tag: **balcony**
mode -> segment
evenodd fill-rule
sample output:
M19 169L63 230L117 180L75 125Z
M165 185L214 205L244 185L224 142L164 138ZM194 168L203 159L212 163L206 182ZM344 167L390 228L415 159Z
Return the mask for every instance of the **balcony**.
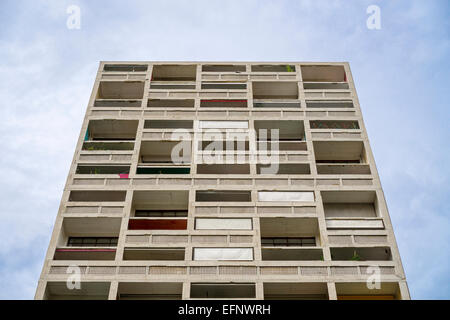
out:
M327 174L331 175L342 174L351 174L356 175L367 174L365 175L371 174L370 167L367 163L367 161L364 144L362 141L314 141L313 145L317 169L318 174Z
M184 140L182 141L143 141L141 145L137 170L137 174L190 174L191 151L191 140Z
M143 283L135 282L120 282L118 287L117 300L182 300L182 282L141 282Z
M347 82L347 79L344 66L334 65L301 65L301 70L303 82Z
M57 247L53 259L56 260L115 260L116 249L120 228L121 218L70 218L66 217L63 221L63 225L57 243Z
M120 99L142 99L144 91L144 82L138 81L101 81L99 87L97 94L96 99L111 99L115 100Z
M159 191L134 191L132 203L132 211L128 226L128 230L186 230L187 226L187 219L183 219L188 216L188 191Z
M281 82L252 82L253 90L253 99L260 100L258 99L271 100L298 100L298 82L279 81Z
M141 217L145 216L152 217L162 217L167 216L171 217L178 216L187 216L187 214L189 203L189 191L179 190L166 190L162 191L158 190L152 191L134 191L132 203L132 216L137 217Z
M381 217L380 219L377 197L374 191L321 191L327 229L345 230L346 229L384 229L383 221Z
M402 299L398 283L396 282L380 282L380 289L368 289L366 282L346 282L344 283L336 283L336 287L337 297L338 300L400 300Z
M286 120L282 121L272 120L256 120L254 123L256 134L258 151L266 151L270 152L279 151L306 151L307 149L305 139L305 133L303 121ZM276 142L278 146L274 145Z
M256 297L256 291L255 284L251 283L191 283L190 294L190 298L207 299L209 298L214 299L250 299Z
M266 282L263 284L264 292L264 299L267 300L328 300L328 289L326 283L320 283L308 282L302 283L298 282L284 282L280 283L272 282Z
M154 65L152 75L152 81L195 81L196 77L197 65Z
M281 261L306 261L323 260L323 256L322 249L317 247L316 243L319 238L319 231L317 218L283 218L260 218L261 245L262 255L262 260Z
M86 132L82 149L85 150L134 150L134 141L136 137L138 122L137 120L90 120L87 131Z
M67 282L63 282L48 282L46 287L44 296L44 300L108 300L110 286L110 282L80 282L80 289L68 289Z

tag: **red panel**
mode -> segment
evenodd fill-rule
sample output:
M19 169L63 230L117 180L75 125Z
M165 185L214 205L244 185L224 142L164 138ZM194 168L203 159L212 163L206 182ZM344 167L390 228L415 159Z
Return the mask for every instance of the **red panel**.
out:
M75 248L71 249L56 249L56 252L114 252L117 250L115 249L86 249L78 248Z
M130 219L129 222L128 229L131 230L187 230L187 219Z

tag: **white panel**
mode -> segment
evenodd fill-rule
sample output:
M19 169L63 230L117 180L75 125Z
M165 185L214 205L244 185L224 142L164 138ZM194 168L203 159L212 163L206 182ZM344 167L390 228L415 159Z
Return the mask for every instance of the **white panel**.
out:
M253 252L252 248L194 248L194 260L247 260L249 261L253 260Z
M213 219L207 218L196 218L195 229L202 230L221 230L219 229L226 230L252 230L252 219L244 219L236 218L238 219L224 218Z
M231 128L248 129L248 121L200 121L199 126L200 129L207 128Z
M327 218L326 223L327 228L331 228L364 229L384 229L384 225L382 220L381 219L377 220L364 220L348 219L344 219L334 220L328 219Z
M314 193L309 191L307 192L290 192L286 191L282 192L277 192L261 191L259 192L258 193L258 201L281 201L279 202L288 201L314 202Z

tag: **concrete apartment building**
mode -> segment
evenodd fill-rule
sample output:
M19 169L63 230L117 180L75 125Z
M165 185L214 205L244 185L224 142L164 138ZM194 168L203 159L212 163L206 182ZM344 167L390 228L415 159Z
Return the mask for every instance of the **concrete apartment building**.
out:
M224 62L101 62L98 71L68 177L35 297L41 299L382 299L410 299L404 272L379 178L367 136L352 76L348 63Z

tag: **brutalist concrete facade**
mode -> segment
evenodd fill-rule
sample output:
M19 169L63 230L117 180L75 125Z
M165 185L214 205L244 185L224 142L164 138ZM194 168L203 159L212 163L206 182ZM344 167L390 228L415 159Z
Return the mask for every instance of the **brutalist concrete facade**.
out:
M365 128L352 76L348 63L256 62L101 62L89 102L36 293L35 299L333 299L410 299L408 289L386 204ZM270 150L270 157L263 157L266 145ZM215 151L213 161L206 157Z

